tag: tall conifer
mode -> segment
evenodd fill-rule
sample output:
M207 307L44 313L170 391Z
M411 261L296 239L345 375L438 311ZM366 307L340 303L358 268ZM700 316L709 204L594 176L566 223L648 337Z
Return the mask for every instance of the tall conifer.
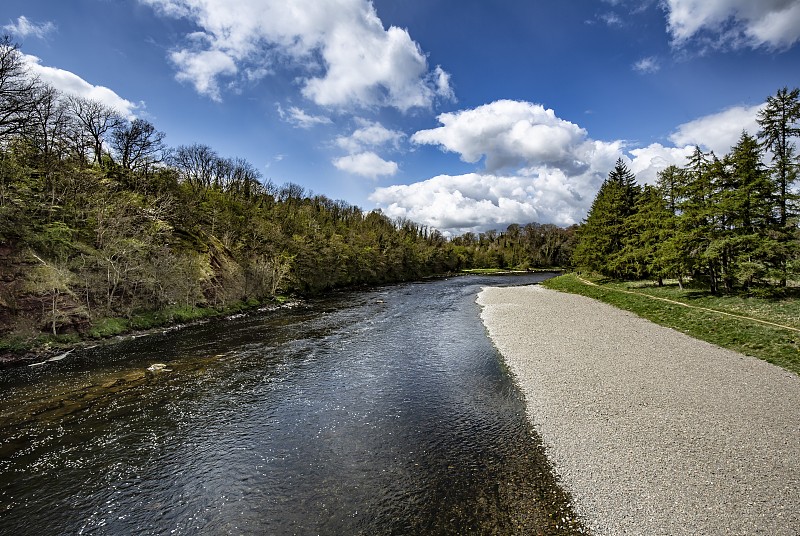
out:
M797 215L795 203L797 195L792 192L792 186L798 176L798 161L793 140L800 135L800 89L796 88L791 91L785 87L777 91L776 95L768 97L764 108L758 113L758 122L761 128L758 134L763 146L771 151L773 155L772 164L770 170L776 193L778 218L778 224L775 230L778 241L777 257L780 268L780 286L786 286L790 259L796 256L798 249L798 225L791 220Z

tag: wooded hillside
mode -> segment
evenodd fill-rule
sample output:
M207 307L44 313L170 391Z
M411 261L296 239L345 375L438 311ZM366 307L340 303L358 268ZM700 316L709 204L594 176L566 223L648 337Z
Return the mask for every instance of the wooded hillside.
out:
M166 135L145 119L129 119L98 102L61 93L29 76L16 46L7 39L0 44L0 337L28 340L42 333L84 332L105 318L129 318L147 311L163 311L167 316L198 307L225 308L241 302L256 303L282 293L311 294L338 287L395 282L479 267L545 267L568 264L575 230L546 225L510 226L506 232L469 233L450 241L438 231L406 220L393 221L378 211L365 212L347 203L312 194L296 184L275 185L246 160L221 156L210 146L195 144L171 148L165 143Z

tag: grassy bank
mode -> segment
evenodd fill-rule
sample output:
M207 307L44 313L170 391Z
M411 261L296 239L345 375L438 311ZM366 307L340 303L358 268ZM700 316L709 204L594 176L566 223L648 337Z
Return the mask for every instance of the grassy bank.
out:
M587 284L571 273L541 283L547 288L586 296L634 313L658 324L675 329L696 338L749 355L762 359L800 375L800 330L800 314L800 301L794 292L780 299L739 296L715 296L705 291L688 288L681 290L676 283L659 287L650 282L632 282L624 283L595 279L587 279L598 286ZM761 322L769 322L780 326L769 325ZM680 303L669 303L663 299Z
M116 317L97 318L85 332L59 335L41 334L26 337L20 335L0 338L0 364L14 364L18 362L60 352L90 342L133 333L139 333L158 328L195 322L209 318L221 317L249 311L267 305L285 303L289 298L277 296L272 300L264 301L252 300L234 303L224 307L183 307L177 306L155 311L147 311L135 314L128 318Z

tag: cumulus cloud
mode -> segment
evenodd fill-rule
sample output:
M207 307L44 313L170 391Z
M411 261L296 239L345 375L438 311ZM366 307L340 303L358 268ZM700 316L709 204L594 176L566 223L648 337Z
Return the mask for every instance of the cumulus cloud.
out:
M95 100L115 109L128 118L133 118L136 111L141 106L123 98L107 87L91 84L74 73L57 68L42 65L40 58L32 55L22 54L24 60L28 70L42 81L67 94L79 96Z
M47 37L51 32L55 31L56 27L52 22L37 23L30 21L26 16L19 16L17 21L3 26L3 30L9 34L22 38L33 37L43 39Z
M178 69L176 76L177 81L192 83L199 93L203 94L215 101L221 101L221 97L218 81L219 75L235 75L238 71L235 60L225 52L217 50L203 50L197 51L180 50L171 52L170 59Z
M448 75L438 67L430 71L425 54L405 29L394 27L384 28L372 3L367 0L296 0L292 2L281 0L140 0L168 16L189 19L201 29L187 36L186 46L172 52L171 58L178 70L178 78L192 83L197 91L214 99L220 99L220 80L234 78L244 72L247 78L268 73L271 65L284 60L304 73L300 78L302 94L318 105L340 107L356 106L361 107L388 106L404 111L417 107L430 107L435 99L453 97Z
M590 139L583 128L557 117L553 111L529 102L502 100L472 109L442 114L438 117L441 127L416 132L411 139L413 143L435 145L444 150L457 153L464 162L484 164L480 172L456 176L440 175L411 185L398 185L375 189L370 198L390 217L406 217L455 234L535 221L563 225L577 223L584 217L599 187L623 149L622 141L605 142Z
M396 185L377 189L370 195L370 200L378 204L386 215L393 218L403 217L434 227L450 234L460 234L468 231L475 232L507 227L510 223L546 222L567 225L580 221L590 206L597 184L569 184L560 170L550 170L534 177L472 173L458 176L440 175L424 181L408 185Z
M658 173L671 165L682 167L687 164L689 156L694 152L694 146L690 145L686 145L681 147L666 147L659 143L655 143L643 148L632 149L628 152L633 156L629 165L630 170L635 174L638 182L642 184L656 184Z
M379 123L361 119L356 121L360 126L349 135L337 137L335 143L340 147L352 153L358 152L366 148L372 148L389 145L397 149L405 134L399 131L388 129Z
M370 178L374 180L381 176L392 176L396 174L398 170L398 163L391 161L386 161L373 152L367 151L334 159L333 163L336 168L346 172Z
M668 14L668 29L676 45L683 45L693 38L704 35L710 37L723 46L784 49L793 46L800 38L800 0L663 0Z
M675 132L670 135L670 141L679 146L687 145L698 146L705 150L710 150L719 156L727 154L738 141L744 129L751 135L755 136L759 129L757 121L757 115L763 104L752 106L736 106L717 113L702 117L678 126Z
M642 183L655 183L658 172L671 165L684 166L693 146L670 147L659 144L626 150L625 142L592 140L583 128L557 117L555 113L537 104L515 101L497 101L477 108L439 115L440 127L418 132L411 137L414 143L435 145L459 155L464 162L484 163L484 170L457 176L441 175L408 185L395 185L376 189L369 198L391 217L404 217L432 226L450 234L503 228L512 223L536 222L563 225L578 223L585 217L599 188L618 158L622 158Z
M402 132L388 129L379 123L362 119L356 119L358 126L350 135L336 137L335 144L351 154L333 160L334 166L341 170L373 179L383 176L392 176L396 174L399 168L396 162L385 160L373 151L386 146L396 150L400 148L400 143L405 136Z
M579 168L586 165L580 152L582 146L587 139L586 131L573 123L558 118L553 111L540 105L522 101L500 100L473 109L441 114L437 119L443 126L433 129L420 131L411 136L411 141L418 144L438 145L445 150L458 153L464 162L475 163L484 157L486 170L490 172L527 165Z
M429 78L432 84L435 88L435 93L444 100L455 101L456 99L454 91L450 82L450 74L445 71L438 64L433 71L429 74Z
M320 115L313 115L295 106L290 107L288 110L284 110L280 104L276 105L278 113L282 120L293 125L298 128L309 129L315 126L320 125L332 124L332 120L326 116Z

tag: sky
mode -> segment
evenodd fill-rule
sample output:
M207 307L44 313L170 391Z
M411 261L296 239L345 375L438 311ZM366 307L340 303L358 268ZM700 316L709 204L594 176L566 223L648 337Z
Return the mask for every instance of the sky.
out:
M297 183L310 192L434 227L451 236L533 222L571 225L584 219L596 192L618 158L622 158L643 184L655 182L658 171L671 164L681 165L696 145L722 157L745 130L756 135L758 109L781 87L800 87L800 0L218 0L2 0L0 26L18 44L32 73L64 92L90 97L115 107L128 118L144 118L164 133L169 147L198 143L210 146L223 157L244 157L274 184Z

